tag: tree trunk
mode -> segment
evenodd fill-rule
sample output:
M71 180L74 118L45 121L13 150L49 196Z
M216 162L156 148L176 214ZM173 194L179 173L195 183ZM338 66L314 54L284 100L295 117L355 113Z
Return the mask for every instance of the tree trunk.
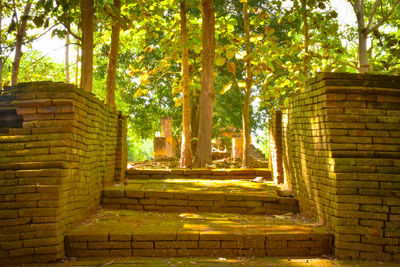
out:
M22 15L20 24L19 24L17 29L16 44L14 60L13 64L12 73L11 85L13 86L17 84L19 71L20 61L22 57L22 50L23 40L25 36L26 32L26 26L32 3L32 1L28 1L25 6L23 15Z
M195 167L204 167L212 161L211 145L212 133L213 104L214 96L214 68L215 46L215 18L213 0L202 0L202 41L203 45L202 52L202 73L201 82L202 88L200 98L199 126L198 139L198 145L195 158Z
M191 139L194 140L198 140L199 119L199 96L193 95L191 95L192 100L191 115ZM195 155L197 148L197 141L191 144L192 151L192 155Z
M187 46L186 8L186 2L185 0L180 3L181 25L181 35L182 57L182 76L183 98L183 109L182 116L183 124L182 135L181 148L180 167L190 167L192 163L191 142L191 110L190 99L189 76L189 52Z
M65 46L66 44L65 53L65 83L69 83L70 82L69 63L69 51L70 37L68 33L66 35L66 41Z
M244 102L242 112L243 134L243 151L242 168L250 168L250 121L249 117L251 89L252 81L251 60L250 55L251 51L250 34L250 24L248 10L248 6L247 2L243 2L244 23L245 35L246 59L246 84Z
M86 91L92 92L93 80L93 50L94 42L93 44L94 22L94 9L93 0L80 0L81 11L82 31L82 52L81 75L81 87Z
M365 13L365 4L364 0L359 1L359 8L356 13L359 38L359 60L360 70L359 68L360 73L364 74L369 72L369 67L367 51L367 29L365 29L365 21L364 17Z
M367 48L367 35L361 30L359 33L359 59L360 69L360 73L364 74L369 72L369 66Z
M310 61L309 50L309 32L307 14L307 9L306 0L302 0L301 2L302 8L303 28L304 39L305 51L305 55L303 60L304 68L304 76L307 80L308 76L309 66Z
M3 87L3 83L2 72L4 67L4 63L2 47L2 36L0 35L0 91L2 91ZM1 35L2 29L2 17L3 5L1 1L1 0L0 1L0 33Z
M75 82L76 86L79 86L79 68L80 54L79 56L80 50L79 45L76 45L76 55L75 72Z
M114 0L113 3L114 7L118 10L116 16L112 18L113 22L111 40L111 49L109 55L109 59L107 71L106 90L106 102L110 107L115 108L115 98L116 76L116 71L118 59L119 42L120 30L120 26L118 20L120 14L121 0Z

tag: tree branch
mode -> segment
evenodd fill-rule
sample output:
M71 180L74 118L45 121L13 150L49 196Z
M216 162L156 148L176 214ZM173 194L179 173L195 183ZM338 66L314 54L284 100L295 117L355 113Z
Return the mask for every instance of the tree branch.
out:
M82 38L73 32L71 30L69 26L68 26L63 22L62 21L62 25L65 27L69 34L71 34L73 38L76 38L74 39L82 41Z
M390 12L385 16L383 16L383 17L380 22L379 22L374 26L370 29L368 29L366 30L366 34L368 34L378 29L382 24L388 20L388 19L393 13L398 5L399 5L400 1L400 0L397 0L395 4L393 6Z
M358 18L358 14L360 13L360 6L358 2L358 0L349 0L349 1L353 8Z
M381 0L376 0L373 6L373 8L369 16L366 28L369 29L370 26L372 22L373 18L373 16L374 16L379 4L381 3Z
M52 29L60 24L61 23L58 23L53 25L44 32L40 34L36 37L32 38L30 38L23 43L24 45L28 43L36 40L40 38L46 34Z

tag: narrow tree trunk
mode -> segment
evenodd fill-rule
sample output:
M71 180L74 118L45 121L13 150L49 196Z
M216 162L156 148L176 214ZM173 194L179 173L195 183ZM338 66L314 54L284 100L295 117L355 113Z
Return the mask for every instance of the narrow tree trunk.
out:
M76 86L79 86L79 70L80 54L80 50L79 45L76 45L76 55L75 72L75 82Z
M369 66L367 50L367 37L363 31L360 31L359 34L359 59L360 69L360 73L364 74L369 72Z
M118 20L120 14L121 0L113 0L114 7L118 10L116 16L117 17L113 17L113 22L111 40L111 49L109 55L109 59L107 71L106 90L106 102L110 107L115 108L115 98L116 76L116 71L118 59L119 42L120 30L120 26Z
M203 45L202 54L202 75L201 80L202 88L200 98L199 128L198 139L198 146L196 151L195 164L194 162L195 167L204 167L212 161L211 145L212 133L213 104L214 96L214 68L215 46L215 18L213 0L202 0L202 41Z
M193 95L191 95L192 100L191 115L191 139L198 140L199 119L199 96ZM192 155L195 155L197 148L197 144L198 143L194 142L191 145L192 151Z
M180 3L181 25L181 35L182 57L182 76L183 98L183 109L182 116L183 124L182 135L181 148L180 167L190 167L192 163L191 142L190 143L191 135L191 110L190 99L189 76L189 52L187 46L186 6L186 2L185 0Z
M308 77L309 65L310 61L309 50L309 39L310 39L309 35L309 31L307 15L307 9L306 0L302 0L301 2L302 6L303 30L304 38L305 51L305 55L303 60L304 68L304 77L306 78Z
M70 37L68 33L66 34L65 53L65 82L68 83L70 82L70 78L69 67L70 69L69 62L69 51Z
M22 16L20 21L21 21L17 28L16 45L14 60L13 64L12 73L11 85L13 86L17 84L18 80L20 61L22 57L22 50L23 40L25 36L26 32L26 26L32 3L32 1L28 1L25 6L23 15Z
M93 80L93 50L94 42L93 44L94 22L94 9L93 0L80 0L81 11L82 31L82 52L81 75L81 87L86 91L92 92Z
M243 153L242 168L250 168L250 121L249 117L250 101L251 89L252 81L251 60L250 55L251 51L250 34L250 24L248 10L248 6L247 2L243 2L244 23L245 35L246 59L246 85L244 101L242 112L243 134Z
M2 47L2 38L1 34L2 30L2 18L3 5L2 0L0 0L0 91L2 91L3 87L3 83L2 72L4 67L4 63Z
M359 55L360 73L368 73L369 71L369 67L367 51L367 35L365 27L365 21L364 17L365 13L365 4L364 0L361 0L359 4L359 9L357 14L356 14L358 26L359 38L359 52L358 50Z

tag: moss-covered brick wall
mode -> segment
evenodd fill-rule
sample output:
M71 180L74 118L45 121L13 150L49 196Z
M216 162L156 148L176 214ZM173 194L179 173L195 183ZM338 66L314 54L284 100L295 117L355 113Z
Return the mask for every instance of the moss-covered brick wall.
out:
M1 263L39 262L55 260L64 256L64 233L75 224L82 221L87 213L98 207L103 186L124 179L126 164L126 119L121 113L113 110L101 102L93 95L71 85L49 82L38 82L9 87L0 95L0 259ZM10 128L9 125L16 125L21 127Z
M275 130L275 135L282 135L282 147L283 167L287 186L291 187L299 201L302 213L328 225L335 233L335 253L336 257L359 258L369 260L400 261L400 77L373 75L330 73L321 73L309 81L307 86L290 99L290 103L287 109L283 111L281 130Z

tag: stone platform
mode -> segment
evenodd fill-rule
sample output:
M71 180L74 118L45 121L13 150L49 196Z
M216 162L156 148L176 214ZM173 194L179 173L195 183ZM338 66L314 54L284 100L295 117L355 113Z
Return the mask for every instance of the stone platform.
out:
M128 179L124 183L107 186L103 189L101 202L102 208L94 217L67 234L65 240L65 251L68 256L78 258L103 257L193 257L214 256L218 257L311 256L328 255L332 253L332 236L324 227L301 220L298 214L298 203L295 198L267 179L246 179L262 174L268 177L270 173L269 169L229 170L214 169L168 170L127 170ZM132 174L141 176L133 178Z
M250 180L222 180L200 179L144 179L140 180L130 180L125 184L106 187L103 191L102 203L103 207L121 209L127 209L153 211L221 212L229 213L258 214L279 214L291 212L294 213L298 212L298 203L296 199L290 196L284 196L284 192L278 187L271 182L256 183Z
M100 210L95 216L68 234L65 241L67 255L71 257L118 257L141 256L171 257L210 256L305 256L331 254L332 235L323 227L296 219L292 216L269 216L215 213L166 213L122 210Z
M216 179L220 180L225 179L253 179L257 177L261 177L266 180L271 180L271 173L270 169L263 168L241 169L208 169L201 168L197 169L127 169L126 174L127 179L159 179L178 178L195 179L199 178L204 179Z

